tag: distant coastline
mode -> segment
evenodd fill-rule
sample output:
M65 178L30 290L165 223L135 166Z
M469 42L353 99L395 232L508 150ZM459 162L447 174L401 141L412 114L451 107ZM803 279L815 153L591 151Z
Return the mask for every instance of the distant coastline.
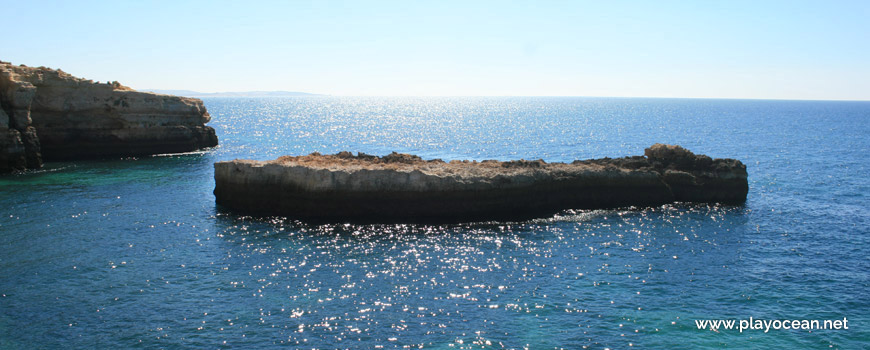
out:
M254 91L232 92L224 92L208 93L189 90L177 90L155 89L140 89L139 91L151 92L161 94L191 97L278 97L301 96L328 96L326 95L302 92L280 91Z

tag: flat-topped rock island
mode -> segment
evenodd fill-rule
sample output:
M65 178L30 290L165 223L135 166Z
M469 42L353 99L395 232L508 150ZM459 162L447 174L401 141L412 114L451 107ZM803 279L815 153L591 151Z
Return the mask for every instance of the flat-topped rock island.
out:
M40 168L43 160L64 160L186 152L218 145L214 129L205 125L211 119L202 101L198 99L136 91L117 82L102 83L76 77L62 71L43 67L29 67L0 61L0 172Z
M285 156L271 161L236 160L215 163L215 197L218 204L241 212L279 215L315 221L368 222L425 222L438 223L501 220L513 221L548 216L565 209L586 209L660 205L675 202L702 202L736 204L744 203L749 189L745 164L733 159L717 159L695 154L679 146L656 144L645 150L645 155L613 159L608 158L560 163L547 163L543 161L458 161L424 160L417 156L395 153L381 157L346 152L330 155Z

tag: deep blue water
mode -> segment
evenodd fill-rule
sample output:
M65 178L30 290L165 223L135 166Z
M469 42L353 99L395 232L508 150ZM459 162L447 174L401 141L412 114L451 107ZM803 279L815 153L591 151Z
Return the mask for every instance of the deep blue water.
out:
M870 166L870 102L851 102L579 98L308 98L214 98L205 100L221 142L219 149L194 154L48 164L44 170L0 177L0 348L270 348L280 345L309 348L536 348L863 348L870 342ZM553 218L513 223L475 223L446 226L388 225L311 225L278 217L254 218L231 214L214 205L213 162L237 158L271 159L280 155L349 150L381 155L395 150L441 159L543 159L550 161L638 155L655 142L680 144L697 153L743 160L749 171L750 193L745 206L688 205L567 212ZM849 319L850 330L709 331L696 329L694 319L749 319Z

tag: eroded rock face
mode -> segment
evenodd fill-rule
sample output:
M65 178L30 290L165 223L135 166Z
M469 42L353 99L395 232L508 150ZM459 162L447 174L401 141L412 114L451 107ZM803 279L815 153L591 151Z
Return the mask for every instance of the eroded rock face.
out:
M663 179L674 194L677 201L704 202L727 202L744 201L748 192L747 172L745 166L740 161L732 159L713 159L705 155L696 155L680 146L672 145L656 144L645 150L645 155L653 167L659 172L663 174Z
M100 83L75 77L62 71L43 67L35 68L0 62L0 154L0 171L41 167L42 159L51 160L74 159L113 156L130 156L163 153L184 152L217 145L217 138L213 128L205 126L210 118L201 100L196 99L135 91L116 82Z
M564 209L581 209L660 205L677 201L737 204L744 202L749 191L745 165L736 160L697 156L679 146L656 144L646 150L646 156L553 163L538 161L484 162L424 160L417 156L395 153L382 157L344 152L333 155L312 154L307 156L283 157L270 161L237 160L215 163L215 195L218 205L245 212L282 215L318 221L395 222L453 222L491 220L519 220L550 215Z

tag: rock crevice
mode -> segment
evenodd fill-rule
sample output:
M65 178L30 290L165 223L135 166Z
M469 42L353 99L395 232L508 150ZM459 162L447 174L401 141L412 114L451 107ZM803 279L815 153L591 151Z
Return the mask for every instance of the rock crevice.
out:
M450 222L492 220L518 220L549 215L564 209L580 209L659 205L674 202L716 202L735 205L744 202L748 191L746 167L734 159L714 159L693 153L679 146L656 144L646 150L645 156L577 161L570 163L547 163L543 161L460 161L422 160L419 156L395 153L381 157L343 152L333 155L286 156L270 161L237 160L215 163L215 194L218 205L245 212L283 215L304 219L334 221L420 222Z
M117 156L131 156L164 153L184 152L218 145L214 129L205 125L210 118L201 100L190 98L156 94L136 91L117 82L101 83L75 77L63 71L41 67L16 66L6 62L0 62L0 172L40 167L43 160L63 160Z

